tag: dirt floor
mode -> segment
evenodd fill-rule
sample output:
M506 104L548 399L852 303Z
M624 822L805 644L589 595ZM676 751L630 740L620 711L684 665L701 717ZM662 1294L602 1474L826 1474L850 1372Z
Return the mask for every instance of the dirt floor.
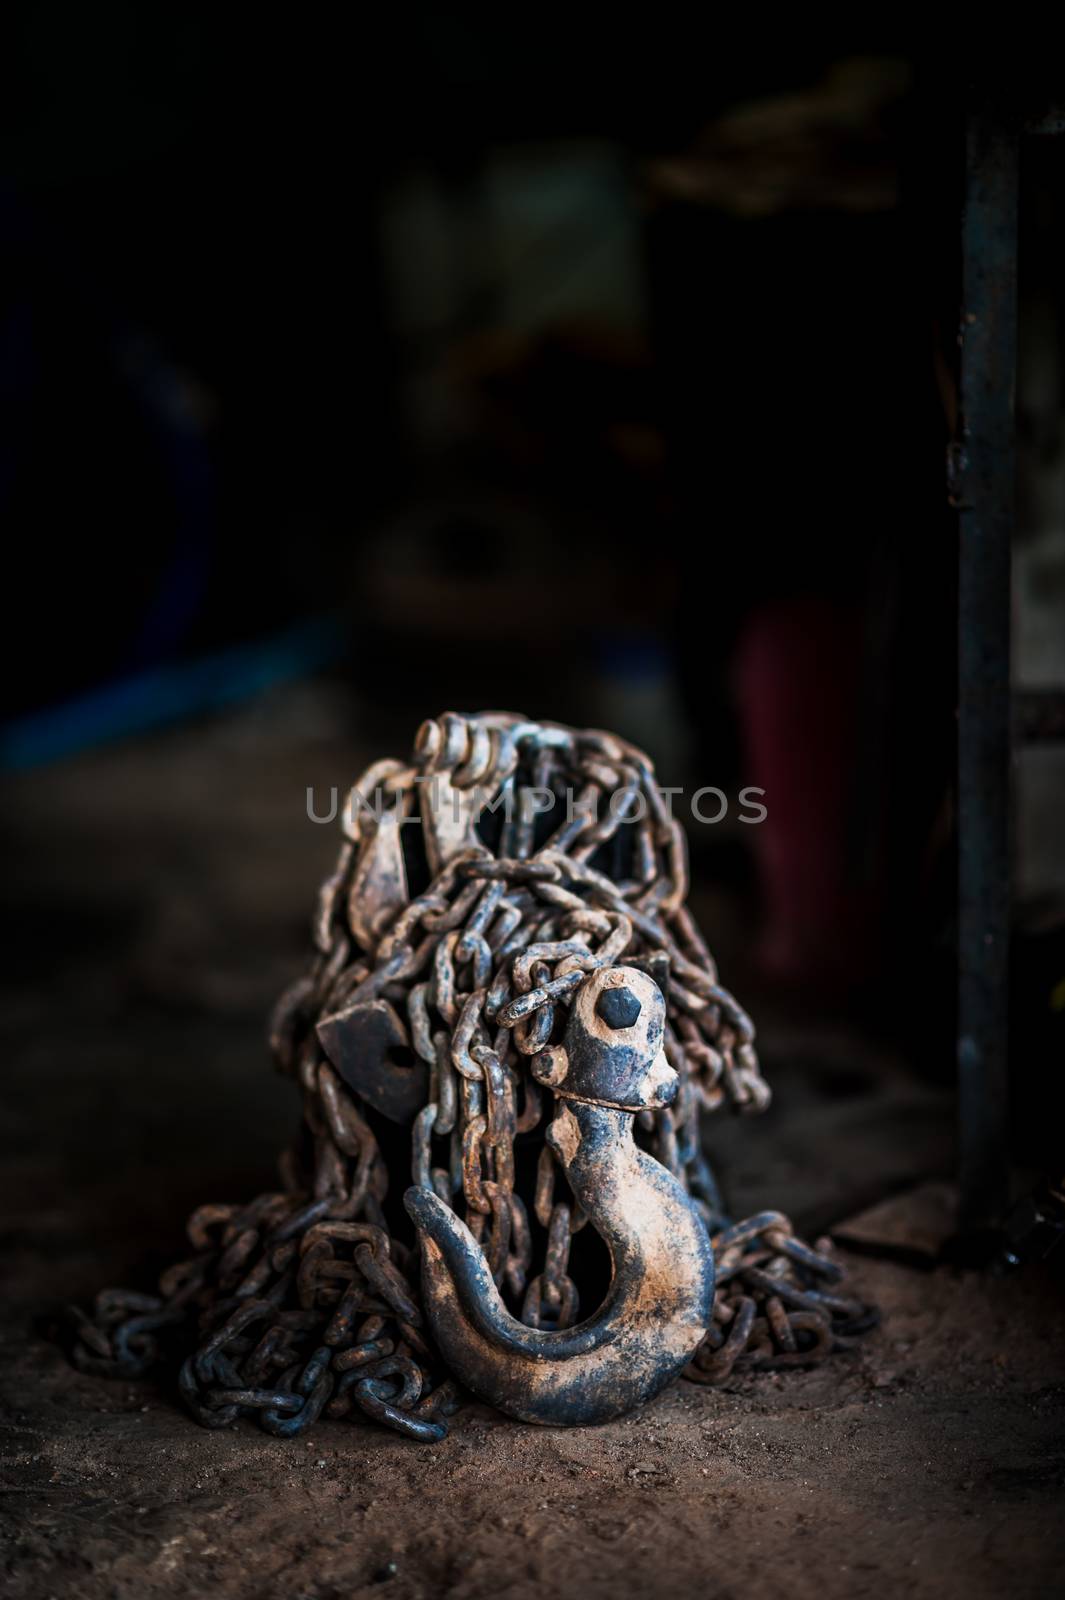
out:
M1 1012L6 1062L2 1223L7 1255L0 1364L0 1589L25 1600L208 1595L320 1600L370 1593L412 1597L667 1596L1059 1596L1065 1552L1065 1303L1060 1276L1037 1270L1006 1281L847 1254L857 1288L884 1308L884 1329L817 1371L737 1378L718 1391L682 1384L620 1424L578 1431L527 1429L471 1405L441 1446L417 1447L361 1422L321 1423L305 1441L279 1442L246 1423L208 1434L181 1413L165 1380L114 1385L74 1373L44 1334L57 1304L112 1281L143 1285L181 1246L181 1218L198 1201L243 1197L271 1184L272 1160L295 1115L291 1088L270 1075L261 1041L265 1008L302 959L310 898L335 849L333 833L306 821L305 786L352 779L351 743L294 700L273 711L268 738L254 717L163 738L18 778L7 792L8 961ZM951 1229L949 1101L884 1051L831 1025L770 1016L762 1032L777 1107L762 1123L706 1130L738 1213L769 1203L791 1210L802 1227L933 1249ZM699 908L712 937L716 908L711 897Z

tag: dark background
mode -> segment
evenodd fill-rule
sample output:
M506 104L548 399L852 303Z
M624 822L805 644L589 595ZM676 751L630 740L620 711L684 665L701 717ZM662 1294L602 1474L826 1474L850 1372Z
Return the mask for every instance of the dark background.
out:
M0 43L0 496L4 589L0 1171L0 1568L12 1597L564 1595L912 1595L977 1600L1052 1593L1061 1571L1062 1254L1007 1279L959 1269L954 1147L956 514L946 496L946 445L955 432L964 102L974 73L1025 104L1046 102L1011 57L1008 15L975 13L904 30L837 22L828 43L761 10L739 20L711 8L283 8L42 0L4 13ZM638 1414L597 1430L524 1429L471 1405L429 1455L366 1422L325 1423L306 1441L193 1425L167 1372L127 1384L76 1372L55 1340L60 1308L116 1283L146 1290L186 1251L191 1208L269 1192L300 1112L292 1084L271 1071L263 1037L270 1006L310 959L309 913L341 838L308 819L377 757L405 753L423 717L489 707L616 729L652 751L663 784L722 789L728 816L690 829L693 908L729 986L753 1016L773 1104L762 1118L707 1117L704 1144L734 1216L779 1207L811 1242L831 1231L851 1293L882 1308L883 1328L820 1367L677 1387ZM1025 140L1022 164L1014 627L1017 687L1065 684L1064 139ZM1065 747L1017 756L1011 1058L1014 1195L1060 1170L1065 1009ZM740 821L743 788L764 788L765 822ZM1030 53L1056 63L1045 23Z
M124 954L143 931L145 906L174 887L154 857L109 911L121 838L99 845L81 882L42 896L33 855L97 794L96 752L120 751L149 810L180 739L198 730L193 761L256 728L253 759L287 776L295 830L308 774L344 785L373 754L403 750L424 715L500 704L554 719L608 725L650 747L664 782L719 786L732 800L721 824L690 829L698 906L738 988L789 1018L843 1017L867 1052L888 1044L918 1081L948 1086L953 1076L953 833L956 525L943 474L954 418L964 61L928 41L863 33L736 40L682 12L608 23L580 9L500 16L412 5L389 18L111 4L31 6L10 20L3 101L0 501L10 565L6 699L13 940L28 971L64 970L42 929L69 928L69 961L96 939L94 885L107 937ZM1050 845L1026 856L1026 895L1040 913L1019 986L1016 1104L1031 1111L1018 1153L1032 1167L1049 1165L1041 1085L1060 1045L1061 863ZM1026 157L1022 206L1022 311L1060 278L1060 152ZM1060 318L1037 338L1037 379L1020 425L1038 443L1028 502L1060 463ZM181 822L190 859L230 801L219 777ZM746 784L766 790L767 821L742 827L735 799ZM47 790L66 807L45 826Z

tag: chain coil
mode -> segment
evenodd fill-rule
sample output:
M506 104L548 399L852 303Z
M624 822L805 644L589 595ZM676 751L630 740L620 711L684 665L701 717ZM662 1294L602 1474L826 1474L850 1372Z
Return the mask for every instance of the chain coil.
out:
M283 1189L242 1206L204 1205L188 1221L194 1257L164 1272L156 1297L106 1289L90 1317L74 1310L73 1360L83 1371L130 1378L145 1373L180 1330L196 1344L180 1368L179 1391L191 1414L206 1427L224 1427L245 1414L283 1438L356 1410L418 1441L441 1439L459 1396L427 1338L409 1252L385 1219L389 1177L367 1105L328 1058L317 1024L369 1003L384 1005L388 1027L427 1074L428 1093L413 1119L411 1172L464 1215L500 1288L529 1327L563 1329L580 1319L580 1300L569 1270L570 1242L584 1223L542 1133L553 1111L527 1065L557 1037L573 994L590 971L620 961L649 971L668 994L665 1054L682 1082L673 1107L639 1114L638 1138L691 1192L713 1236L718 1280L713 1325L685 1375L701 1383L723 1383L736 1368L812 1365L874 1323L875 1313L835 1291L841 1271L827 1255L800 1242L779 1212L728 1225L699 1141L701 1111L762 1111L769 1101L748 1016L719 981L715 964L684 903L688 887L686 842L641 751L613 735L491 714L467 718L450 713L422 724L410 764L389 760L372 764L347 797L340 857L314 908L312 969L282 996L269 1026L273 1058L302 1091L302 1136L281 1160ZM412 894L402 830L421 825L431 881ZM516 1188L515 1142L540 1140L534 1190L524 1198Z

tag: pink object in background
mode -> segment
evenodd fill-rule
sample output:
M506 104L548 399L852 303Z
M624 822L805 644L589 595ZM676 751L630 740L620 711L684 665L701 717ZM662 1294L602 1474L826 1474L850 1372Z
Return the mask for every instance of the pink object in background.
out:
M798 596L756 609L741 638L736 659L737 694L744 748L744 782L763 788L767 817L750 832L764 898L766 919L758 963L775 978L828 990L867 976L876 957L877 874L870 872L855 841L868 836L869 820L879 809L879 797L863 794L858 776L860 688L864 663L860 610L817 596Z

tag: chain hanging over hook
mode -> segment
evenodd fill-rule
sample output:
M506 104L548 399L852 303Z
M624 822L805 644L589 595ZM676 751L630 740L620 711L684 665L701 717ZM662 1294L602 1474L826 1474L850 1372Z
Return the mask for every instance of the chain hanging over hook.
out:
M736 1367L812 1365L874 1323L876 1314L838 1291L836 1263L796 1239L785 1216L768 1212L734 1225L724 1215L700 1144L699 1115L724 1107L755 1113L769 1104L749 1017L725 988L688 909L686 841L642 752L618 737L499 713L447 715L422 724L409 763L388 759L369 768L347 798L341 854L316 903L312 967L279 1001L269 1029L274 1059L303 1095L301 1136L282 1160L283 1188L241 1205L203 1205L188 1222L194 1256L163 1273L156 1296L104 1290L91 1317L73 1311L73 1360L85 1371L133 1378L184 1339L179 1392L194 1418L210 1428L255 1415L267 1431L292 1437L320 1418L360 1413L417 1441L443 1438L458 1388L427 1327L412 1249L393 1231L402 1212L385 1215L390 1196L412 1182L462 1220L509 1315L529 1331L562 1334L580 1319L579 1289L570 1272L570 1242L588 1219L548 1135L555 1105L548 1068L582 986L606 967L647 974L666 996L661 1050L679 1085L673 1102L634 1109L636 1143L680 1190L711 1236L718 1271L706 1336L684 1373L696 1382L723 1382ZM388 1171L374 1126L378 1117L410 1127L411 1172ZM430 880L420 885L403 834L421 825Z

